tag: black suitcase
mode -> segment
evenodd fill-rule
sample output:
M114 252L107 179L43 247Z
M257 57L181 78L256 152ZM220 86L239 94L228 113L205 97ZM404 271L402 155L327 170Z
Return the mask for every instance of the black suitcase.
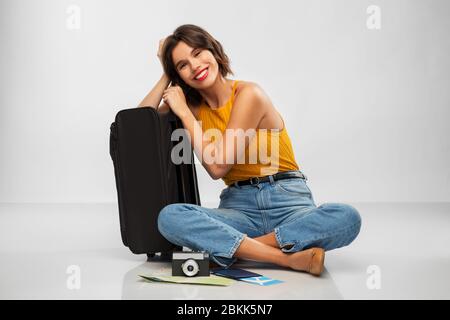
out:
M159 212L165 205L173 203L189 203L201 205L194 161L194 153L187 137L184 133L179 141L171 141L172 132L176 129L183 128L181 121L173 112L159 113L152 107L139 107L119 111L110 127L110 153L113 163L118 199L121 235L123 244L136 254L146 254L150 258L160 252L162 256L169 257L172 251L182 249L167 241L159 232L157 226L157 220ZM183 156L190 158L186 163L174 164L171 159L172 147L183 142L191 153Z

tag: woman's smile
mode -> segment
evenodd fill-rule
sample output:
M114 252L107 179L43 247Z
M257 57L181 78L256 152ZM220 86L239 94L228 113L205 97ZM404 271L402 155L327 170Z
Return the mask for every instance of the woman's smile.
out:
M208 75L208 67L199 72L195 77L194 80L201 81L205 80Z

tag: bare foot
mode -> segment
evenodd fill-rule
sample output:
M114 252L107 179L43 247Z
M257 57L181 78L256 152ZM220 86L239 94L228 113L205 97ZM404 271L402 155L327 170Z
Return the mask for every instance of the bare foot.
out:
M311 274L319 276L323 272L325 252L322 248L312 248L305 250L301 251L290 254L288 258L288 263L289 267L295 270L304 271L311 273Z

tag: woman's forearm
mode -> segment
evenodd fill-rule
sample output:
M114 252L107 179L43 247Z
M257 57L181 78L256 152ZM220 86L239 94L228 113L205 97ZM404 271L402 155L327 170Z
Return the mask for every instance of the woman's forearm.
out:
M193 149L198 158L210 176L215 180L221 178L230 170L234 163L228 164L224 161L218 159L224 159L223 155L224 151L222 144L222 137L217 133L219 136L216 141L212 142L208 138L204 139L204 133L199 123L194 116L191 111L180 117L182 121L184 128L187 132ZM218 160L221 163L217 163Z
M162 98L164 90L166 90L170 82L170 81L166 74L164 72L160 79L153 88L142 101L139 105L138 107L144 107L149 106L157 109L158 108Z

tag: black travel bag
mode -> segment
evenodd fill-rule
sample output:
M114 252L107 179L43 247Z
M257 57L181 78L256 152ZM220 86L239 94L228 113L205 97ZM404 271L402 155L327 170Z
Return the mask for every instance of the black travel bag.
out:
M119 111L110 127L110 153L113 163L118 199L118 206L122 241L134 254L146 254L149 258L154 257L156 252L167 257L171 255L172 251L181 249L168 241L159 233L157 225L158 214L163 207L172 203L188 203L201 205L194 161L194 154L189 139L183 131L179 130L182 134L174 135L177 139L171 140L173 131L184 128L180 119L171 111L162 113L151 107L139 107ZM183 163L179 159L172 161L171 154L174 146L177 154L183 158Z

